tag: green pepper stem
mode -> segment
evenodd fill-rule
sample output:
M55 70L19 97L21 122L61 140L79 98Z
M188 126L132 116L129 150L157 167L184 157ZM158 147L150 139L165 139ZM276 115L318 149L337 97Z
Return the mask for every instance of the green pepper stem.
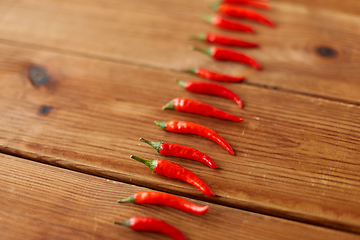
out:
M115 220L114 224L123 225L129 227L130 227L130 220L128 220L124 222L116 222Z
M219 6L221 3L221 1L218 1L216 2L212 4L211 4L210 8L215 11L218 11Z
M146 160L133 155L129 156L133 159L134 159L142 163L143 163L147 166L154 172L155 172L154 168L156 167L156 163L157 159L153 160Z
M175 100L172 100L170 101L165 105L162 107L164 110L175 110L174 101Z
M193 68L191 69L185 70L185 72L196 74L198 68Z
M159 152L161 148L161 144L164 142L151 142L143 138L140 138L140 141L144 142L148 144L154 148Z
M166 126L166 122L161 122L155 121L155 124L165 130Z
M205 41L206 39L206 34L204 33L202 33L197 35L189 37L189 40L198 40Z
M178 79L175 79L175 80L178 84L184 88L185 88L186 81L182 81ZM159 126L159 125L158 124L158 126Z
M133 194L132 196L126 197L128 198L121 199L117 201L118 203L131 202L135 203L135 199Z
M211 23L213 22L213 17L215 16L211 15L199 15L199 17L208 22Z
M211 56L211 48L205 49L200 48L195 46L192 46L191 49L192 50L198 51L210 56Z

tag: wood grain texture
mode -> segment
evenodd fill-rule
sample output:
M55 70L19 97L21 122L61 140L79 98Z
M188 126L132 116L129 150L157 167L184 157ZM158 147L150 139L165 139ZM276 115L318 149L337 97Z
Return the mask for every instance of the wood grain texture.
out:
M189 200L200 205L209 205L211 209L204 215L198 216L173 209L159 206L139 205L129 203L119 204L115 202L120 198L126 197L138 192L151 190L75 172L1 154L0 159L0 189L3 197L0 198L0 239L170 239L167 237L153 233L137 233L125 227L113 224L114 221L123 221L133 216L150 216L165 220L180 229L190 240L203 239L322 239L360 239L360 236L270 217L190 199Z
M351 14L354 15L358 15L360 11L360 5L355 1L343 1L343 2L336 0L327 0L326 2L323 0L295 0L291 3L307 6L307 8L312 9L315 11L327 10L336 12L340 12L345 13L349 15ZM285 0L274 0L276 1L272 1L272 3L289 3L289 1Z
M34 51L27 49L0 45L0 52L3 57L0 61L1 100L0 105L1 116L0 121L0 151L50 164L143 186L193 197L205 199L201 193L190 185L154 174L145 166L128 157L132 154L148 159L154 159L160 157L155 150L138 140L141 136L152 141L167 141L194 147L207 154L215 160L220 169L214 170L202 164L175 158L165 157L197 173L213 190L218 196L206 200L226 205L360 233L360 187L359 183L360 169L358 159L360 134L358 130L360 111L358 106L240 84L224 84L242 97L246 106L242 111L230 100L188 93L174 82L174 77L185 78L185 74L79 57L70 56L38 50ZM179 96L197 99L244 118L245 122L237 123L161 109L163 105L173 98ZM216 144L200 137L168 133L156 126L154 120L165 121L173 119L195 122L214 129L235 148L236 156L232 156ZM45 69L51 79L44 85L36 86L28 80L28 66L39 66ZM51 111L44 114L42 106L48 106Z
M273 29L248 21L243 21L255 28L256 34L235 33L227 31L218 30L201 20L197 15L201 13L212 13L208 7L213 0L191 1L177 0L131 1L97 0L89 1L85 0L79 1L64 0L40 1L8 1L0 1L0 41L13 44L18 43L33 47L43 47L117 61L159 68L179 71L198 66L206 67L213 70L235 75L244 74L247 78L247 83L265 86L359 104L360 99L358 90L360 86L359 78L360 48L358 43L360 38L360 18L359 14L360 4L358 0L337 1L333 0L299 1L286 0L272 1L273 11L261 11L277 23L277 28ZM208 46L199 42L186 40L189 36L207 31L216 32L261 43L261 49L245 49L241 51L256 58L266 70L259 72L239 64L216 62L203 55L189 50L189 45Z

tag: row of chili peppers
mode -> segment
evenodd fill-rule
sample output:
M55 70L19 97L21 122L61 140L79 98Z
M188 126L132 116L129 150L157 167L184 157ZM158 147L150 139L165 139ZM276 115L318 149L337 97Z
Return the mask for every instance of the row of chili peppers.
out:
M222 15L251 19L269 26L274 27L274 23L262 15L252 10L240 7L232 4L247 5L267 9L271 9L266 0L224 0L216 3L211 7L219 14L212 16L203 16L203 18L217 27L227 29L246 32L253 32L252 27L225 19ZM216 196L209 186L194 173L179 165L163 159L147 160L131 155L130 157L146 165L154 172L167 177L182 180L194 186L207 196L212 197ZM119 203L130 202L141 204L150 204L168 206L194 214L205 214L208 210L209 206L199 206L175 195L159 192L140 192L124 199L118 200ZM174 98L162 108L168 110L174 110L207 116L237 122L243 121L243 119L199 101L185 98ZM229 144L218 134L213 130L201 125L189 122L172 120L167 122L154 122L160 127L167 131L175 133L195 134L204 137L217 143L229 152L235 156L235 153ZM154 148L162 155L179 157L200 162L216 170L217 165L209 156L193 148L173 143L163 142L152 142L140 137L140 141L147 143ZM115 222L129 227L136 231L151 231L160 232L178 240L186 239L183 233L174 227L162 220L150 217L133 217L123 223ZM190 92L217 96L227 98L233 101L242 109L243 104L240 98L233 91L215 83L177 80L178 84ZM246 64L260 71L261 66L252 58L244 54L228 49L214 46L208 49L193 47L193 50L202 52L217 60L233 61ZM191 38L217 44L240 47L258 47L258 44L215 34L209 33L195 36ZM224 82L243 82L244 76L230 76L210 71L201 67L188 70L189 72L210 80Z
M214 26L223 29L244 32L253 33L254 29L247 25L227 19L224 15L233 17L249 19L266 25L271 27L275 27L275 25L270 19L256 11L234 5L235 4L242 4L267 9L271 9L266 0L224 0L213 4L212 7L218 14L201 16L204 20L210 23ZM242 53L225 48L214 46L208 49L204 49L193 47L193 50L202 52L217 60L226 61L233 61L243 63L261 71L261 67L255 59ZM254 48L259 46L259 44L225 36L211 33L204 34L200 34L189 39L194 39L216 44L246 48ZM228 82L242 81L245 77L232 77L212 72L205 69L198 70L190 70L200 76L213 80ZM212 75L216 76L215 79L211 78Z

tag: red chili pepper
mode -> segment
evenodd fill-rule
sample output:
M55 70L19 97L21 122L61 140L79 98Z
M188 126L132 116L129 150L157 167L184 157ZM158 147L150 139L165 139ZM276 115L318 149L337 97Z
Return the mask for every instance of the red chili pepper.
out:
M159 122L155 121L156 125L157 125L167 131L175 133L181 133L198 135L204 137L217 143L229 152L234 155L235 155L234 151L233 150L229 144L218 134L213 130L204 126L197 124L189 122L183 121L178 121L172 120L174 121L163 122Z
M182 180L194 186L204 193L207 196L212 197L216 196L212 190L195 174L189 170L179 165L166 160L160 159L151 160L151 161L147 160L131 155L130 157L138 161L143 163L156 173L171 178Z
M214 169L218 168L217 167L215 163L210 157L196 149L181 145L172 143L164 142L151 142L143 138L140 138L140 140L148 144L157 150L160 154L170 156L178 157L196 161L205 164Z
M195 36L189 39L194 39L209 42L207 43L212 43L230 46L242 47L249 48L257 47L259 46L258 44L245 41L228 37L210 33L206 33L208 34L200 34Z
M159 232L169 236L170 237L175 240L187 240L187 239L181 231L169 224L162 220L150 217L133 217L128 220L122 223L118 222L114 222L115 224L124 225L131 228L133 230L138 231Z
M215 83L203 82L185 81L181 81L177 80L178 84L183 87L187 90L194 93L195 93L218 96L230 99L236 103L237 103L240 108L242 108L243 104L241 100L235 93L228 89L220 85Z
M255 7L266 9L268 9L267 10L271 8L268 4L267 1L263 0L264 1L258 0L259 1L253 0L223 0L223 3L240 4L244 4L249 5Z
M177 196L171 194L159 192L150 191L148 192L139 192L129 197L119 200L118 199L118 203L128 202L132 202L138 204L144 204L161 205L170 207L174 208L190 213L200 215L205 214L208 210L210 206L200 206L193 203L187 200Z
M252 58L246 55L239 52L236 52L230 49L216 47L212 47L207 49L202 49L197 47L193 47L192 49L206 54L213 58L214 59L224 61L232 61L242 63L251 66L257 70L261 70L261 66Z
M217 118L236 122L240 122L244 120L238 117L211 106L205 103L198 101L190 99L184 98L176 98L167 103L163 108L163 109L167 109L185 112L201 115L213 117Z
M245 32L249 32L251 33L255 31L249 26L232 21L226 19L219 15L211 15L209 16L202 16L202 18L206 21L219 28L220 28L237 31Z
M226 82L240 82L244 80L246 78L243 76L239 76L235 77L227 75L221 74L214 72L208 70L203 68L194 68L186 71L192 73L193 73L200 77L202 77L210 80Z
M213 9L219 13L235 17L250 19L267 25L271 27L275 27L275 24L270 20L266 17L259 13L250 9L243 8L227 4L221 4L217 3L213 5Z

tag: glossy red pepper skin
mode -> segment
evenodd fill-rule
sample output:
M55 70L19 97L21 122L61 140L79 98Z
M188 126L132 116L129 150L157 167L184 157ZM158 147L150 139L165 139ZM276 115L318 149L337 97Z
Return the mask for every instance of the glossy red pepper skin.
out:
M202 18L206 21L210 23L216 27L229 30L244 32L248 32L250 33L254 32L253 28L249 26L233 21L228 20L223 17L219 15L214 15L212 16L203 16Z
M177 81L179 85L183 87L188 91L195 93L202 94L217 96L229 99L233 101L241 108L243 107L243 104L239 96L229 89L226 88L221 85L215 83L205 82L185 81Z
M275 27L275 25L271 20L259 13L250 9L239 7L228 4L215 4L213 7L214 10L221 14L222 14L234 17L243 18L249 19L269 26L271 27Z
M216 196L206 183L201 180L198 176L189 170L179 165L166 160L160 159L156 159L151 161L145 160L135 156L131 155L130 157L136 160L145 164L156 173L167 177L176 179L184 181L194 186L204 193L207 196L212 197Z
M243 121L243 119L239 118L238 117L211 106L205 103L198 101L190 99L184 98L175 98L163 107L163 109L171 109L184 112L207 116L230 121L239 122Z
M216 60L225 61L230 61L242 63L250 66L258 70L261 70L261 66L257 62L256 60L246 55L239 52L236 52L230 49L217 47L213 46L213 47L206 49L199 48L197 47L193 47L193 50L201 52L206 54Z
M231 83L240 82L244 80L246 78L243 76L231 76L214 72L203 68L195 68L188 70L188 71L200 77L211 80L216 81L223 82L227 82Z
M178 209L192 214L201 215L205 214L208 210L210 206L200 206L193 203L185 199L171 194L161 192L149 191L144 192L139 192L127 198L122 199L117 201L120 203L127 202L133 202L137 204L146 204L166 206Z
M206 33L208 34L200 34L192 38L195 39L203 41L210 43L223 45L240 47L247 48L254 48L260 46L256 43L254 43L245 41L238 39L233 38L220 35L211 33Z
M215 163L210 157L196 149L189 147L177 144L165 142L151 142L143 138L140 138L140 140L148 144L154 148L162 155L178 157L196 161L205 164L210 167L216 170L217 166Z
M235 154L233 150L229 144L218 134L213 130L204 126L190 122L171 120L173 121L163 122L156 122L155 120L156 125L157 125L167 131L174 133L192 134L204 137L217 143L234 156Z
M268 10L272 8L270 6L267 2L266 4L267 1L255 0L225 0L221 1L224 3L237 4L244 4L249 5L255 7L266 9Z
M175 240L187 240L187 239L181 231L169 224L162 220L150 217L133 217L128 220L122 223L116 222L113 223L117 224L124 225L131 228L132 230L137 231L155 232L159 232L169 236L170 237Z

